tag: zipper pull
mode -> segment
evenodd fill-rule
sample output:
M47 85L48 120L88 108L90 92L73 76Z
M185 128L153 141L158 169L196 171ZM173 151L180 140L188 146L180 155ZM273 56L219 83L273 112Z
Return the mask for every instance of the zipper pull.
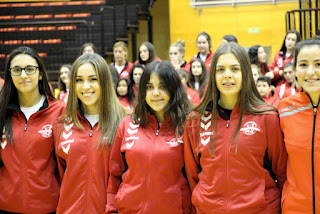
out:
M316 106L315 108L314 106L314 116L316 116L317 110Z
M25 123L24 129L26 132L27 128L27 123Z
M90 137L92 137L92 134L93 132L91 128L90 133Z
M230 121L231 120L228 120L226 128L227 127L228 129Z
M159 128L156 133L156 136L160 135L159 134Z

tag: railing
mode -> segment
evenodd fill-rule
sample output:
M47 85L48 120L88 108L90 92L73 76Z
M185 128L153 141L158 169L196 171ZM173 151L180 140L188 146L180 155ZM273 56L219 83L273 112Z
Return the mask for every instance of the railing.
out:
M287 12L285 17L286 21L286 31L288 31L292 29L299 29L299 31L302 37L302 39L307 39L312 37L316 34L317 34L320 28L320 8L311 8L309 9L301 9L289 11Z

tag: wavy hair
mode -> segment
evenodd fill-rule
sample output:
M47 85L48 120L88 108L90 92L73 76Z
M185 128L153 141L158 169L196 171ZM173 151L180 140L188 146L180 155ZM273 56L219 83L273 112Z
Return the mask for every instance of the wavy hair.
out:
M149 64L142 75L139 86L139 90L138 103L135 109L133 117L134 120L143 127L146 127L148 124L148 118L147 113L152 111L146 102L146 85L149 83L151 75L154 73L158 75L161 80L163 81L167 91L168 91L170 98L168 105L165 111L165 115L169 115L171 120L173 130L174 130L177 136L181 135L183 132L184 125L186 121L187 117L191 110L192 106L187 97L185 89L178 74L172 65L169 61L162 61L160 62L156 61Z

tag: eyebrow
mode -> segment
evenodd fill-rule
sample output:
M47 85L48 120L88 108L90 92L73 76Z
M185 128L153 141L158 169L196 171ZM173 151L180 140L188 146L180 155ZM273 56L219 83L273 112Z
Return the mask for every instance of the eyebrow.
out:
M240 64L233 64L230 66L240 66ZM224 67L226 66L220 65L215 66L218 67Z
M87 76L90 77L96 77L98 75L89 75L91 76ZM76 76L78 77L82 77L84 76L78 75Z

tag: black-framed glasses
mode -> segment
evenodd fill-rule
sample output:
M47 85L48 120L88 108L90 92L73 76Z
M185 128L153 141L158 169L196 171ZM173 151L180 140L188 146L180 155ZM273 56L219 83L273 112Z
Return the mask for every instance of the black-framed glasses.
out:
M22 75L21 74L23 70L25 71L27 75L31 75L35 73L36 73L36 72L39 67L37 66L33 66L29 65L24 68L18 67L14 67L9 69L11 73L11 75L16 76Z

